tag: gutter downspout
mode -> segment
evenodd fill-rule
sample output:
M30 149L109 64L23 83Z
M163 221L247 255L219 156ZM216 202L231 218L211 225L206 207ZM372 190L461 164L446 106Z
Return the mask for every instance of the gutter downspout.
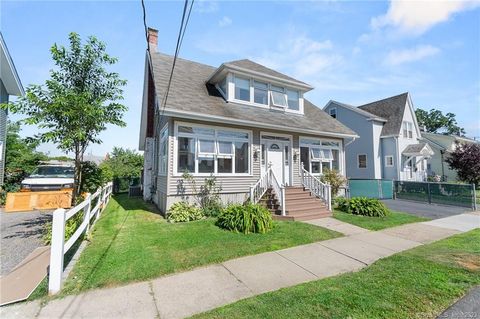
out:
M394 136L396 146L395 150L396 148L397 165L396 164L397 176L397 180L400 180L400 171L401 161L401 157L399 157L399 149L398 140L398 136Z

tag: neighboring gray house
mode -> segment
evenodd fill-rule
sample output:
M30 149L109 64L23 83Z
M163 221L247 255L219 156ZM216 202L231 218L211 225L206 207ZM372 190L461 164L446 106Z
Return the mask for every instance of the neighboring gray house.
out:
M455 170L450 169L449 165L445 162L445 158L448 157L451 152L455 150L457 143L479 143L479 142L468 138L452 135L448 135L425 132L420 132L423 138L433 150L435 154L431 158L427 159L427 169L428 175L434 176L437 175L444 181L450 182L457 181L457 174Z
M422 140L409 93L404 93L399 95L373 102L357 107L334 101L329 101L323 110L356 132L361 137L346 145L346 174L348 178L369 179L383 179L423 181L427 178L426 159L434 154L430 146Z
M166 105L163 105L173 60L172 56L156 52L157 34L155 30L149 29L149 39L152 55L152 69L148 57L146 61L139 150L144 150L145 161L143 181L144 199L153 200L164 213L174 202L194 196L192 186L181 177L186 170L193 175L199 188L206 177L215 176L222 188L221 195L223 202L244 202L248 197L258 200L267 187L274 189L283 215L307 218L306 214L322 212L318 199L310 198L310 192L304 192L305 178L310 178L312 192L325 201L328 191L321 194L314 193L327 189L319 183L318 178L326 167L345 172L344 157L344 141L357 136L353 131L334 119L302 96L313 88L305 83L248 60L233 61L215 67L179 58L176 63ZM305 166L305 172L301 168L301 161Z
M4 41L3 36L0 31L0 104L7 103L9 100L9 96L20 96L24 94L24 90L6 45ZM5 159L6 141L7 119L7 111L3 110L0 110L0 186L3 185L4 177Z

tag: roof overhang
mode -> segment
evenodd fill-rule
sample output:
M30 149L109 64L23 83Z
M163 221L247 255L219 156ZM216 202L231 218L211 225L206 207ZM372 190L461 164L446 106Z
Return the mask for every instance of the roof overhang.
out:
M21 96L25 94L24 90L17 72L6 45L3 38L3 36L0 32L0 77L6 90L9 95L17 96Z
M426 143L424 143L423 147L417 150L409 150L410 146L413 146L411 145L407 146L407 147L402 153L402 155L409 156L417 156L430 157L435 154L434 153L431 147Z
M281 78L274 76L251 70L234 65L229 64L223 64L218 68L215 71L210 77L207 82L212 83L217 83L229 72L238 72L246 74L260 78L268 81L272 81L296 88L300 89L306 92L311 90L314 88L307 84L286 79Z
M163 112L165 116L177 117L180 118L213 122L218 122L236 125L243 125L251 127L265 128L269 128L279 130L285 130L294 131L298 133L317 135L341 138L358 138L359 136L355 134L348 134L329 132L300 128L287 127L283 125L277 125L266 123L261 123L253 121L246 120L236 119L225 117L187 111L182 111L173 109L165 108Z

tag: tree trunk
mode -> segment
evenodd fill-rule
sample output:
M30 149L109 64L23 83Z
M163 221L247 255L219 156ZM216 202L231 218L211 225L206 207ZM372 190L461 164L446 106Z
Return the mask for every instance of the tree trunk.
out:
M72 195L72 204L75 205L78 197L81 195L81 184L82 170L83 152L81 152L80 147L76 146L75 149L75 164L74 183L74 187Z

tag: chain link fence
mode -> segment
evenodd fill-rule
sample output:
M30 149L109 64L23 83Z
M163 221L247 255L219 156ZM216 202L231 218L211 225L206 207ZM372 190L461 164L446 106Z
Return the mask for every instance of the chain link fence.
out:
M348 179L348 197L364 197L380 199L393 199L393 180L377 179Z
M424 202L431 204L433 203L438 204L466 207L476 210L475 193L475 186L472 184L460 184L446 183L424 182L396 181L394 183L394 194L396 199L403 199Z

